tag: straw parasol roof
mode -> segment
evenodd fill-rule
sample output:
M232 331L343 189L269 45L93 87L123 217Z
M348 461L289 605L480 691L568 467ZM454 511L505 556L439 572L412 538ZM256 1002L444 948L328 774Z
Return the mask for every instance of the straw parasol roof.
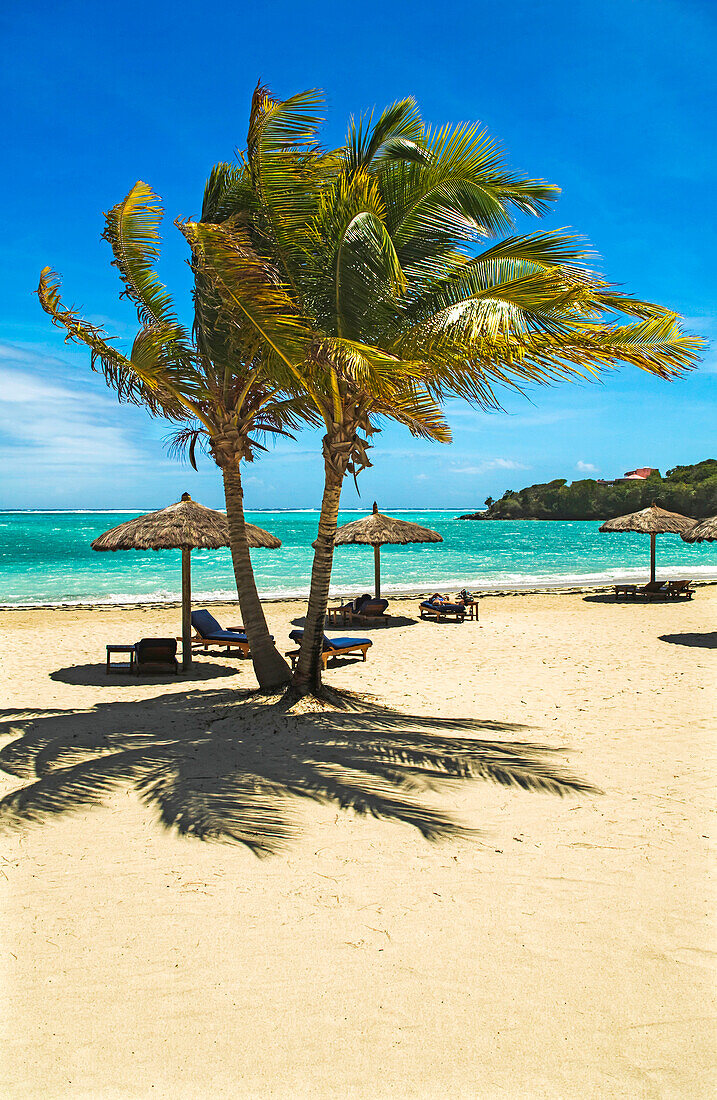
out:
M405 545L415 543L438 543L444 540L438 532L428 528L379 513L376 502L373 502L373 512L365 518L353 521L339 528L336 533L334 541L336 546L355 544L374 546L375 570L375 596L380 597L380 546L385 545Z
M439 533L428 528L379 513L375 501L372 513L365 518L353 521L339 528L335 536L335 545L361 544L374 546L389 545L404 545L414 543L435 543L444 541Z
M717 541L717 516L713 516L696 523L689 532L682 534L683 540L690 543L706 541Z
M184 493L180 501L163 509L143 515L112 528L96 538L91 545L97 551L178 549L182 551L182 645L183 667L186 671L191 665L191 551L195 549L217 549L230 545L226 513L213 510L193 501L188 493ZM249 548L280 548L281 541L263 529L247 523L246 530Z
M186 492L180 501L163 509L152 512L123 523L99 536L92 543L92 548L99 551L184 549L216 549L229 546L229 534L226 514L206 507L192 500ZM280 548L280 540L268 532L248 522L246 526L249 548Z
M620 532L627 531L650 534L671 533L683 534L690 531L695 524L695 520L663 509L653 503L651 506L640 511L606 521L599 528L600 532Z
M653 503L651 506L634 513L608 520L599 527L600 532L634 532L650 534L650 581L655 582L656 535L666 533L672 533L684 535L690 532L695 525L695 520L663 509Z

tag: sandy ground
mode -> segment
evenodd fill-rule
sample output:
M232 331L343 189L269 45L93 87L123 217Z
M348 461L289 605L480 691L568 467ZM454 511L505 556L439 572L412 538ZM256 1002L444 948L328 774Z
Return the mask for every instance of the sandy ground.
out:
M422 798L480 830L478 837L431 843L406 824L357 816L334 805L297 799L297 831L282 852L260 860L240 844L205 843L164 829L130 784L108 794L101 807L48 816L44 822L2 835L3 1097L194 1098L217 1097L707 1097L715 1094L714 893L709 883L716 703L717 587L702 587L691 603L613 604L562 594L483 599L478 623L439 625L422 622L375 631L368 661L328 670L328 682L374 695L405 713L478 720L476 738L540 742L566 750L559 761L604 793L563 797L473 780ZM220 656L200 659L192 679L105 677L103 643L177 632L176 610L5 611L0 659L7 720L0 746L24 732L41 740L118 733L138 740L241 724L252 667ZM267 609L272 631L283 640L301 605L275 604ZM260 742L274 719L254 709L251 734ZM415 618L416 600L391 606ZM1 789L11 791L22 781L7 775Z

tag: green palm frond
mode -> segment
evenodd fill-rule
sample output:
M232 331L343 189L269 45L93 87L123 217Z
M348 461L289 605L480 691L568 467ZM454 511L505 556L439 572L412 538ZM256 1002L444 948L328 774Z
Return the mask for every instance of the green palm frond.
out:
M426 387L407 381L403 386L394 390L387 399L375 398L371 403L371 414L398 422L408 429L414 437L428 439L448 445L452 439L452 433L446 421L440 404Z
M251 216L256 210L256 200L246 166L219 162L212 169L205 187L200 221L207 223L220 223L232 218L235 224L247 224Z
M374 213L363 211L355 216L347 225L338 243L335 264L336 325L338 334L357 338L386 326L397 311L397 300L406 289L406 280L390 236L384 224Z
M346 144L345 162L349 172L379 168L390 161L411 161L425 164L428 155L423 147L424 129L416 102L412 97L408 97L384 109L374 124L372 114L367 118L351 119Z
M125 293L135 304L140 322L143 326L154 324L178 324L171 297L155 272L154 265L159 257L159 226L164 212L158 197L146 183L138 181L123 200L105 214L105 229L102 236L110 244L114 256L113 265L117 267L125 287Z
M317 128L321 120L317 113L323 105L323 96L316 90L301 93L283 101L276 101L264 87L258 85L253 96L247 142L247 156L251 180L260 208L256 218L257 231L265 234L268 247L282 268L285 279L291 283L308 241L308 228L318 209L321 176L316 171L311 155L317 150Z
M92 370L100 369L108 382L116 391L121 401L145 406L156 416L163 411L160 395L157 391L156 380L151 372L143 373L141 366L135 367L130 359L113 346L112 339L103 329L86 321L71 307L64 306L60 294L60 277L48 267L42 270L37 292L41 306L57 327L65 328L66 340L86 345L90 349Z
M211 224L185 222L176 224L188 241L206 276L212 280L234 323L251 338L256 338L295 374L307 355L313 332L299 312L297 306L288 289L281 281L278 272L253 250L249 237L244 231Z
M558 189L541 181L522 179L504 172L496 143L476 126L446 127L425 135L426 162L422 164L388 163L380 175L381 190L389 215L389 228L403 264L423 258L429 244L434 251L439 244L446 248L487 235L500 233L511 227L511 211L537 215L544 213L549 203L557 197Z

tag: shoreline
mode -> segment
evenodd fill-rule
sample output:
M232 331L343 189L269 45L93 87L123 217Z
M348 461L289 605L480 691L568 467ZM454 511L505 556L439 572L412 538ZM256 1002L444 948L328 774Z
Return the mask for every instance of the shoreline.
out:
M181 597L166 600L141 599L118 602L98 600L13 604L0 603L0 612L116 610L156 610L181 608ZM472 585L470 591L478 598L547 595L610 594L621 579L597 584L581 584L567 583L562 585L551 583L542 586L533 584L529 587L503 585L496 588ZM383 597L396 600L425 599L439 589L453 595L460 590L454 585L442 586L439 582L436 587L396 591L382 590ZM305 604L308 598L308 590L303 594L272 595L260 597L263 604ZM219 598L197 594L192 596L192 603L204 602L216 607L234 607L238 602L238 598ZM692 580L693 588L717 586L717 577ZM348 587L340 593L331 593L330 604L336 600L360 595L359 590L348 592ZM644 583L638 579L636 583Z

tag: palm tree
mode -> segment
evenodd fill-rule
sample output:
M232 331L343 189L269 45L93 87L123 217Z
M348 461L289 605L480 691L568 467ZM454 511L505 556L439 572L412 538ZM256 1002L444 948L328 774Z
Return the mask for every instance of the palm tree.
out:
M594 376L604 368L627 362L668 379L692 365L700 342L682 333L676 316L661 307L624 296L590 270L580 238L559 232L507 237L475 256L476 243L511 229L513 213L542 215L559 191L546 183L515 177L505 169L493 142L475 126L446 127L433 133L422 124L413 99L388 107L376 120L352 122L344 148L326 152L318 146L318 93L306 92L279 103L261 86L253 98L244 170L248 186L232 205L232 217L220 223L184 223L197 266L211 272L217 292L248 341L252 333L269 376L302 388L326 427L323 443L325 482L304 636L293 684L297 694L320 691L320 654L343 478L370 465L366 451L382 417L398 420L416 434L446 442L451 438L440 407L448 396L463 397L479 407L500 407L495 388Z
M129 355L122 355L104 332L61 304L58 278L48 267L42 273L38 292L42 306L55 323L65 328L69 338L90 347L93 369L98 365L121 400L143 405L154 415L161 415L181 424L174 438L174 448L187 447L192 466L197 442L204 439L223 475L233 565L239 601L257 678L263 688L289 682L289 668L271 639L257 591L246 538L240 463L253 460L265 434L288 434L303 420L316 418L302 393L283 388L267 376L256 346L243 344L240 331L223 316L221 303L205 268L195 271L195 312L194 339L178 321L171 299L153 269L159 250L158 225L164 212L155 193L141 181L106 216L104 238L110 243L127 295L135 304L141 326ZM208 223L221 216L228 195L241 184L241 172L220 164L212 171L205 192L202 216Z

